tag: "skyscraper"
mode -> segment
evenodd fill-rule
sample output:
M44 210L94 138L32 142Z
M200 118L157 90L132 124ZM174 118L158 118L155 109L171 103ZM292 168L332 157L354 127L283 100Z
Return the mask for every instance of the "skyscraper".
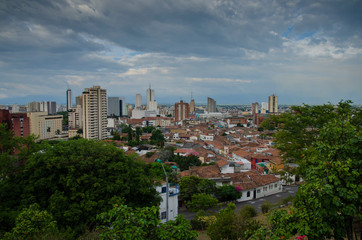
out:
M69 111L69 110L72 106L72 93L71 89L68 88L66 92L67 106L67 111Z
M147 102L147 110L150 111L157 111L157 101L155 101L155 97L154 90L150 88L146 90Z
M82 96L83 133L83 137L87 139L105 139L107 136L107 94L105 89L101 89L100 86L94 86L91 88L86 88L83 93Z
M140 109L142 104L142 95L140 94L136 94L135 101L135 109Z
M125 116L126 114L126 105L125 98L123 97L121 97L119 102L120 106L120 116Z
M268 105L269 113L278 113L278 97L273 94L274 95L269 96L269 102L268 102L269 104Z
M33 101L33 102L28 103L28 112L39 112L40 108L40 106L39 102L37 102Z
M188 103L184 103L181 99L180 103L175 103L175 121L180 121L188 118L189 116L189 105Z
M192 95L192 91L191 93L191 97L190 106L190 113L194 113L195 111L195 102Z
M49 115L53 115L56 114L57 110L56 112L56 102L54 101L42 101L44 102L40 102L40 112L45 112Z
M82 96L76 96L76 105L80 105L82 108Z
M118 97L108 97L108 110L107 115L110 116L114 116L119 117L121 113L120 112L120 98Z
M207 100L207 110L206 108L207 112L211 113L209 112L216 112L216 101L213 99L208 97Z
M252 113L253 115L257 113L258 113L259 108L259 104L256 102L254 103L252 103Z

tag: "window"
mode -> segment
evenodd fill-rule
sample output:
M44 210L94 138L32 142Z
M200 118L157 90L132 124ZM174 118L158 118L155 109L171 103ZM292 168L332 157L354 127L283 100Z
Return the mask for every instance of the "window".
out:
M270 189L273 189L273 185L270 185Z
M247 197L250 197L250 191L247 192Z
M262 191L259 189L258 188L257 193L260 193Z
M166 211L164 212L162 212L161 215L161 219L166 219Z
M275 184L274 187L277 188L278 184Z
M166 187L162 187L162 193L166 193L167 188Z
M263 191L267 191L269 189L267 187L263 187Z

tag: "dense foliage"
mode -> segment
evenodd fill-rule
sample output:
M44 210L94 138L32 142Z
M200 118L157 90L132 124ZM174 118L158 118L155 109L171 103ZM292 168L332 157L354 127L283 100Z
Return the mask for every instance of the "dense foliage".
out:
M186 202L186 207L191 211L196 212L202 210L208 210L208 209L216 207L218 203L218 200L209 194L203 193L198 193L193 195L191 200L192 201Z
M226 208L221 210L216 216L216 220L210 223L207 230L207 234L211 240L221 240L225 239L234 240L242 240L247 239L251 236L251 232L253 232L260 228L260 223L247 215L241 214L235 212L235 204L229 204Z
M215 192L215 196L217 197L219 201L223 202L228 201L233 201L239 199L241 196L241 192L236 189L235 186L231 185L222 185L224 186L217 187Z
M82 139L55 144L51 146L44 142L41 146L42 150L28 155L26 163L22 166L17 167L16 172L7 173L5 178L0 181L0 221L1 231L9 231L14 225L14 221L17 214L23 208L35 203L39 204L41 210L46 210L52 214L57 223L60 230L71 228L76 235L83 231L85 226L92 228L96 222L95 218L97 214L107 211L111 208L113 203L122 199L127 205L140 207L156 205L160 200L150 178L149 169L144 163L136 161L133 156L127 156L120 150L110 145L106 145L101 142L97 142ZM2 173L6 172L2 169Z
M33 239L37 237L44 236L51 234L56 234L58 231L56 221L54 221L52 215L45 211L41 211L38 204L32 204L27 208L22 211L16 218L16 223L13 229L5 234L3 239L5 240L9 239L10 240L15 239L20 240Z
M196 239L197 233L191 230L191 225L183 216L179 215L175 221L169 221L163 225L158 217L158 207L133 208L123 205L114 205L116 206L106 213L101 214L97 217L102 222L100 239L109 239L116 240L120 239L129 240L137 240L150 239L167 240L171 239L178 240L192 240Z
M331 105L295 107L295 113L283 114L279 117L280 123L277 135L277 146L284 154L287 161L297 162L300 166L299 173L303 175L305 183L299 187L294 202L294 206L289 211L283 210L273 211L270 217L270 226L256 231L252 239L274 239L287 238L298 235L306 235L310 239L323 239L327 238L342 239L346 238L353 240L353 221L361 223L362 217L361 211L362 195L362 162L361 109L353 108L348 101L341 102L335 107Z
M193 155L186 156L176 155L175 154L172 161L177 163L181 171L187 170L192 166L201 166L201 162L202 163L197 156Z
M208 179L203 179L199 177L195 176L190 176L181 178L179 183L180 187L180 196L182 200L187 201L191 201L192 199L192 195L199 193L213 194L215 190L215 183Z

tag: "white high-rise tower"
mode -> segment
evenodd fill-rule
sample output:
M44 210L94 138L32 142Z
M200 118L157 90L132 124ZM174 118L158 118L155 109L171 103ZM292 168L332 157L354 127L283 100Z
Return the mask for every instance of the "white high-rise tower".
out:
M152 87L150 85L149 89L146 90L147 102L147 110L150 111L157 111L157 101L155 101L155 97L154 90L150 88Z
M72 93L71 89L68 88L66 92L67 104L67 110L68 112L71 107L72 109Z
M142 98L141 94L136 94L135 101L135 109L140 109L142 104Z

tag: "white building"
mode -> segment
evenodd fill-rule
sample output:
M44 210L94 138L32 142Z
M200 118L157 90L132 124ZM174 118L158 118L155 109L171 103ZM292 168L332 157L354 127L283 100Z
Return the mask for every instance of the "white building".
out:
M135 109L140 109L142 105L142 95L140 94L136 94L135 101Z
M178 214L178 202L179 186L176 184L169 184L169 188L168 207L168 213L169 220L175 220ZM156 187L157 192L159 192L162 199L162 200L159 207L160 207L160 218L163 224L164 223L166 222L167 205L166 202L167 197L166 196L167 188L167 184L165 183L160 186Z
M147 102L147 110L150 111L156 111L157 113L157 106L158 108L157 101L155 101L155 94L153 89L150 88L146 90Z
M88 88L84 91L82 96L83 130L83 137L87 139L107 139L107 94L105 89L101 89L100 86L93 86L92 88Z

